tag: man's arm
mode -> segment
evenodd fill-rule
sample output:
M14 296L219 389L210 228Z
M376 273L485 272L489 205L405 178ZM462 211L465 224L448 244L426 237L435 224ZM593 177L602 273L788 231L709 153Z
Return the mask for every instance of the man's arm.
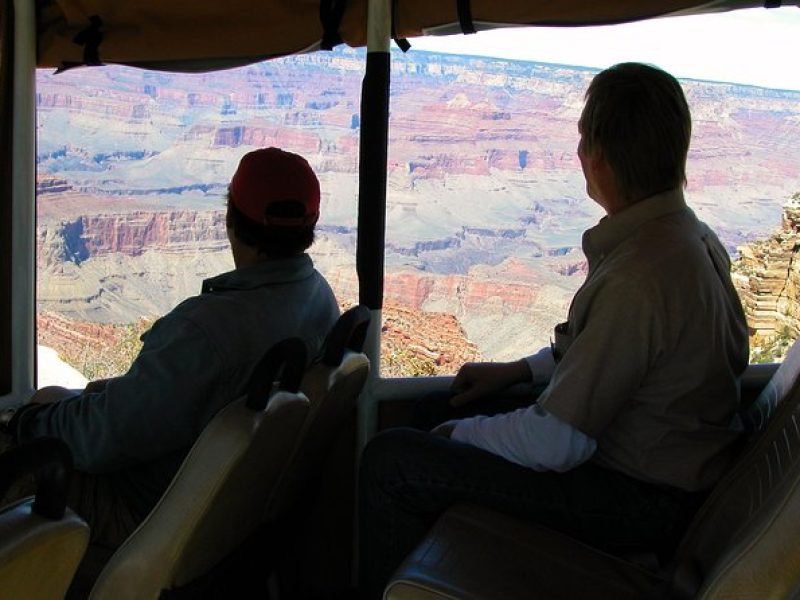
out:
M127 374L111 380L100 392L80 394L53 404L41 406L20 423L19 440L50 436L64 440L71 449L77 470L95 473L107 472L148 461L193 443L210 415L220 408L212 405L217 387L226 383L220 381L224 363L216 347L198 326L183 317L169 315L156 323Z
M621 280L607 285L604 293L595 296L585 322L577 330L571 345L559 362L550 382L534 406L507 414L457 421L450 437L497 454L513 462L536 469L567 470L590 458L596 448L596 439L641 385L650 365L661 349L661 341L655 333L658 314L652 303L625 301L635 297L640 283L632 280Z
M660 357L673 351L661 333L666 329L662 322L668 315L657 290L648 289L647 282L630 277L604 282L602 292L592 295L590 308L574 331L574 339L560 361L549 386L539 397L539 404L551 414L596 439L626 406L637 392L642 389L649 372Z
M99 379L97 380L89 381L84 389L84 393L97 393L105 390L108 384L111 379Z
M588 460L596 450L596 441L546 411L537 404L532 406L492 417L480 416L446 423L439 427L449 426L451 439L481 448L517 464L539 471L551 470L561 472L569 470ZM437 433L447 434L444 428Z
M589 459L596 449L595 441L571 426L548 413L535 403L530 407L491 417L481 416L460 420L449 421L434 428L433 433L484 449L517 464L541 471L549 470L566 471ZM459 404L495 393L511 385L528 381L543 383L549 381L555 369L555 362L552 349L548 347L541 349L535 354L514 363L476 363L465 365L454 382L453 389L458 387L459 377L471 384L462 386L467 390L453 398Z
M79 392L75 390L71 390L60 386L47 386L37 390L30 398L27 402L35 404L51 404L57 402L76 396Z
M450 402L452 406L460 406L492 395L502 391L516 384L528 382L545 383L549 380L555 367L555 361L550 347L541 349L535 354L517 361L504 363L468 363L462 366L451 385L451 391L456 392Z

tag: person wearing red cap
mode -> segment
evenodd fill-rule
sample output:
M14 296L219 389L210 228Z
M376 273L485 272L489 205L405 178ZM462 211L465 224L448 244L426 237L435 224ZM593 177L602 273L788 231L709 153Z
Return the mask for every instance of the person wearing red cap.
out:
M168 486L187 453L207 423L222 407L243 394L256 363L272 345L288 337L301 337L314 358L340 313L333 291L305 252L311 246L320 208L320 185L305 158L273 147L250 152L242 158L229 186L226 223L235 269L204 281L201 294L187 299L157 321L143 337L143 347L126 374L103 382L92 382L80 393L60 388L42 388L7 420L6 430L18 443L42 437L56 437L66 442L72 452L76 473L71 481L68 504L90 524L92 543L116 548L148 514Z

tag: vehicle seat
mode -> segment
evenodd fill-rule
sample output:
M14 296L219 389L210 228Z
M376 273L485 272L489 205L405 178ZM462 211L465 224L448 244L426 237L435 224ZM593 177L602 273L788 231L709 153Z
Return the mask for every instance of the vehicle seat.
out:
M206 573L242 543L261 523L265 504L291 452L308 413L310 403L298 387L307 362L305 344L296 337L277 344L267 352L255 370L247 394L224 408L211 420L195 443L163 497L141 525L114 554L101 573L89 597L98 600L155 599L164 591L187 585ZM276 392L272 388L280 371L280 378Z
M9 483L21 477L37 473L36 496L23 499L0 509L0 600L14 600L26 598L45 600L63 598L88 545L90 527L66 505L68 477L73 464L68 447L60 440L43 438L14 448L0 455L0 473L5 481L0 486L0 498L4 495Z
M796 342L785 362L783 373L780 368L758 402L769 407L768 413L761 410L762 420L739 460L714 489L695 517L676 554L672 596L678 598L723 598L730 597L785 598L795 595L800 587L800 419L799 347Z
M300 386L310 402L309 415L300 434L286 469L269 502L266 513L267 521L274 522L284 518L291 513L301 513L307 508L302 501L305 497L311 500L310 487L320 480L320 475L327 452L345 421L355 410L357 399L368 377L370 366L369 360L362 351L370 321L370 311L366 306L356 305L340 316L325 340L319 360L312 364L306 372Z
M589 598L624 600L636 600L652 597L652 592L664 583L663 579L635 564L602 552L557 532L481 507L469 505L457 505L447 510L438 520L428 535L397 570L384 593L385 600L511 600L556 599L561 600Z
M800 342L796 341L789 350L775 372L751 405L740 414L746 432L755 433L764 429L780 403L786 398L795 383L800 377Z
M446 511L429 534L400 567L385 590L386 600L481 599L506 599L594 597L623 598L663 597L676 598L791 598L800 588L800 419L800 379L797 375L800 355L795 344L783 370L779 369L752 413L762 415L749 442L730 471L719 482L696 515L682 541L670 566L658 574L584 545L564 535L481 508L457 506Z

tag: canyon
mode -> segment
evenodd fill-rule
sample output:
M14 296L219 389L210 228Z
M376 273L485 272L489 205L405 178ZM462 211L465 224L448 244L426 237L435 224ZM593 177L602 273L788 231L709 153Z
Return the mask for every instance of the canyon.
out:
M39 311L77 323L120 328L158 317L186 296L198 293L201 280L232 267L224 226L226 185L242 154L258 146L276 145L305 155L318 173L323 191L322 212L312 256L345 306L358 300L355 258L360 85L363 72L363 51L338 50L275 60L225 72L179 75L113 67L80 69L57 75L41 72L37 78L37 254ZM549 342L552 326L562 319L587 270L580 246L581 233L603 215L587 197L575 151L583 93L595 71L569 66L413 52L393 54L388 169L385 333L404 339L384 356L406 357L411 372L451 373L463 359L512 359ZM694 135L689 157L688 202L717 232L734 259L749 242L768 238L781 223L782 207L800 188L800 93L713 82L682 81L694 117ZM395 359L391 373L402 373Z

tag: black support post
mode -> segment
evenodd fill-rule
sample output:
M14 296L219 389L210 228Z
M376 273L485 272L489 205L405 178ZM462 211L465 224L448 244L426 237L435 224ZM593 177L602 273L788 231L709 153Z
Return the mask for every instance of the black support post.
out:
M359 171L359 205L356 262L359 284L359 302L373 310L382 309L383 296L387 163L390 73L390 53L380 51L367 53L365 77L362 84Z

